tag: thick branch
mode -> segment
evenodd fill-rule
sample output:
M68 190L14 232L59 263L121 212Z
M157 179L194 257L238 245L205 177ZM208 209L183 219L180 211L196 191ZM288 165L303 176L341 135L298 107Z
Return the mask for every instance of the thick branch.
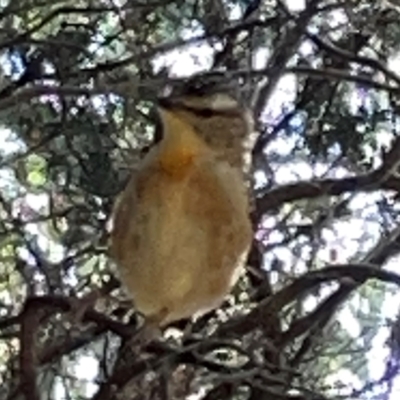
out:
M37 384L37 356L36 352L37 348L36 341L36 334L41 316L40 310L35 307L31 304L28 304L23 311L20 336L20 344L21 348L20 353L20 388L26 400L40 400L40 396Z
M397 168L399 160L398 154L400 154L400 137L395 141L390 151L384 157L381 167L367 174L340 179L327 179L304 181L285 185L272 189L256 200L257 209L263 213L280 206L285 203L302 199L308 199L326 195L337 196L349 192L369 192L379 190L392 190L396 192L400 192L400 179L392 171Z

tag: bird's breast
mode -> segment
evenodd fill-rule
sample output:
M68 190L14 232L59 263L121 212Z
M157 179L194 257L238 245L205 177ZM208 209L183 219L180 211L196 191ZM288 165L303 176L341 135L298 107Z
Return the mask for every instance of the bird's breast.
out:
M120 246L120 268L124 283L131 294L137 309L145 315L153 315L166 307L169 311L167 321L189 317L203 310L211 309L221 302L234 282L232 278L236 272L239 260L248 249L250 238L250 226L247 214L247 200L240 182L234 179L234 174L220 174L217 166L211 161L198 160L194 158L186 165L184 174L178 180L174 169L157 168L151 167L140 172L136 180L135 211L132 215L126 215L124 231L120 235L119 240L124 242L124 246Z

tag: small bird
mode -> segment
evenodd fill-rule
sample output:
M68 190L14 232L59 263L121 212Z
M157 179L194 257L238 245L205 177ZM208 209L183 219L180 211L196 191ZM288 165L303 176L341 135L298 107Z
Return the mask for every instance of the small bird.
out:
M246 260L252 238L252 230L249 215L249 201L244 177L239 168L231 163L221 147L215 148L204 137L224 135L223 131L209 132L204 136L198 127L206 120L221 118L238 118L244 111L234 98L223 92L194 96L168 97L158 100L163 133L161 141L146 154L138 170L130 179L115 204L111 220L112 224L110 235L110 254L116 263L122 282L130 295L137 311L144 316L146 322L160 329L178 320L196 317L219 307L239 277Z

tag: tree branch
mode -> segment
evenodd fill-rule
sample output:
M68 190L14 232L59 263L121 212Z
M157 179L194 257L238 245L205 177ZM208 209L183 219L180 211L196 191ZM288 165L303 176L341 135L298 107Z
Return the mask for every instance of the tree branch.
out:
M268 80L264 84L260 86L253 101L252 107L256 118L259 118L264 108L275 88L280 78L284 73L284 69L288 61L294 54L300 44L305 32L305 30L310 21L318 11L316 7L319 2L318 0L313 0L304 11L300 14L292 28L288 29L284 37L276 47L274 52L269 59L265 69L268 69Z
M270 190L260 197L256 199L256 206L259 213L263 213L281 206L285 203L302 199L310 199L326 195L337 196L349 192L368 192L380 190L391 190L396 192L400 192L400 177L393 173L398 167L400 160L399 156L400 152L400 138L396 138L392 147L383 157L382 165L377 169L367 174L339 179L318 179L298 182L281 186Z
M372 80L361 75L350 74L342 70L331 68L318 69L298 66L296 67L287 68L284 72L286 73L303 74L314 77L318 78L319 77L324 79L341 80L358 83L359 84L367 87L371 87L380 90L384 90L397 95L400 93L400 87L378 82L379 81Z
M26 400L40 400L41 398L37 384L37 357L36 350L37 352L36 334L41 316L40 310L32 304L27 304L24 309L22 315L20 338L20 344L21 348L20 353L20 390L24 395Z
M337 47L333 44L328 42L313 34L307 33L307 37L311 40L321 49L338 57L363 65L365 65L380 71L390 79L399 85L400 85L400 77L392 71L388 70L384 64L378 60L368 57L359 55Z
M388 283L393 283L400 286L400 275L379 268L373 264L364 263L362 264L348 264L331 266L315 271L309 272L298 278L293 282L263 301L247 315L232 319L218 329L216 333L220 336L241 336L248 333L257 328L263 323L268 324L268 320L278 312L291 303L312 289L321 284L336 280L342 283L341 289L343 294L340 298L341 301L355 288L369 279L378 279ZM351 280L346 279L343 281L344 278L351 278Z

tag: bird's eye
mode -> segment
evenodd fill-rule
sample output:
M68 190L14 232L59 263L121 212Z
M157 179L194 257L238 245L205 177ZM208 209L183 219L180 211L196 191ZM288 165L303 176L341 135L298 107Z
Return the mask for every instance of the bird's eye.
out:
M215 114L214 110L213 110L209 108L203 108L205 109L200 109L196 110L196 113L202 117L204 118L208 118L212 117Z

